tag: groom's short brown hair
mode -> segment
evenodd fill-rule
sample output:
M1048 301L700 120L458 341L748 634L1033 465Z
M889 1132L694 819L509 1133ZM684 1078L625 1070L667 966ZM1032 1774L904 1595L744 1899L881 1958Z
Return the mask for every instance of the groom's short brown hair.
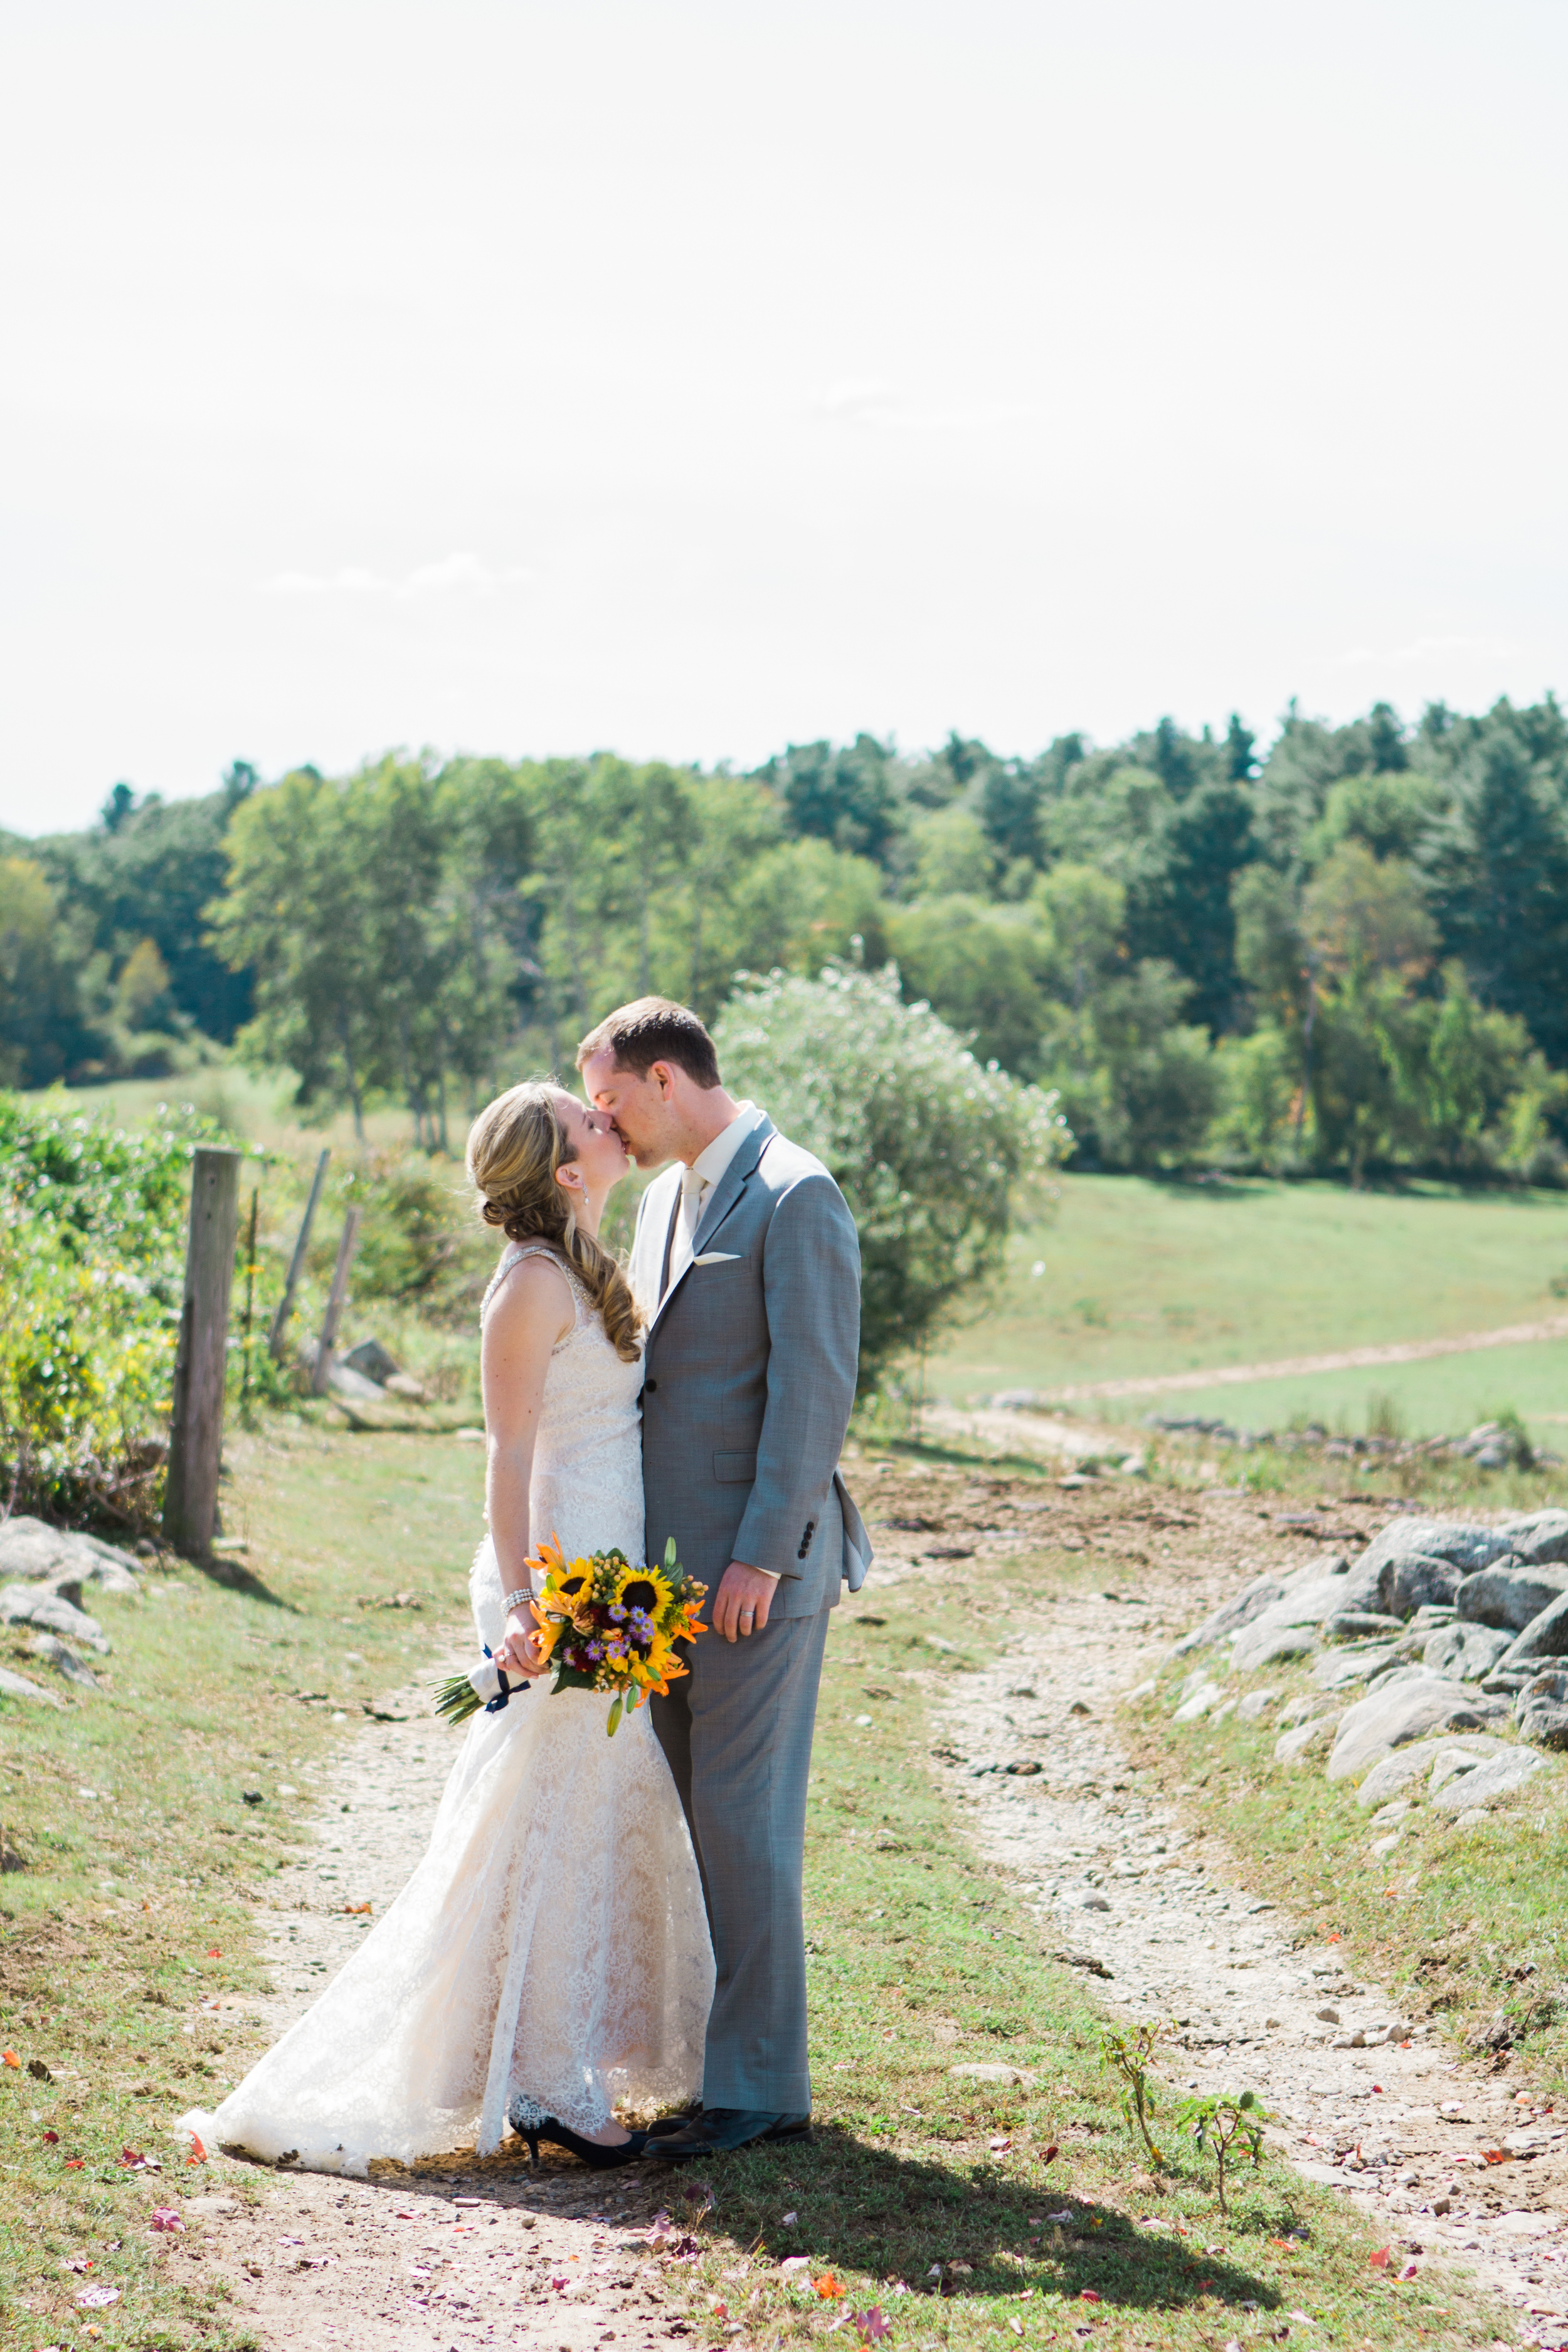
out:
M712 1039L697 1013L675 1002L658 996L646 996L617 1009L604 1019L584 1039L577 1049L576 1065L580 1070L587 1060L607 1051L613 1055L614 1066L645 1078L653 1063L662 1061L681 1068L705 1091L721 1085L720 1068Z

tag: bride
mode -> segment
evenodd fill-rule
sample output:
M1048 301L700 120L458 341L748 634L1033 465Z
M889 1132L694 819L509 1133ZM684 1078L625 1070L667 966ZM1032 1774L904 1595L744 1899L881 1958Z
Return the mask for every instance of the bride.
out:
M426 1853L396 1901L321 1998L213 2113L183 2118L205 2141L310 2168L362 2175L374 2156L405 2160L469 2144L490 2154L509 2120L531 2143L546 2138L600 2168L640 2156L647 2134L625 2128L614 2113L689 2104L700 2089L714 1969L698 1871L678 1796L645 1706L606 1738L604 1695L515 1683L509 1705L474 1717L444 1792ZM526 1559L553 1534L570 1557L618 1547L635 1565L645 1561L639 1317L623 1274L596 1239L605 1202L629 1163L610 1120L552 1085L513 1087L481 1112L468 1139L468 1163L484 1219L509 1238L481 1308L489 1532L473 1563L469 1589L478 1633L510 1675L541 1673Z

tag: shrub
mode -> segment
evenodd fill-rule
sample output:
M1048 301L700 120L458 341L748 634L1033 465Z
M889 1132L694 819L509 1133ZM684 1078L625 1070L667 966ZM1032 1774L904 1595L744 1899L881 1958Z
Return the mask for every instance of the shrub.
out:
M58 1516L95 1516L134 1524L150 1515L169 1404L183 1280L192 1126L163 1117L151 1129L132 1135L69 1112L60 1101L34 1107L0 1094L0 1468L7 1496Z
M962 1298L1001 1271L1016 1192L1044 1178L1072 1145L1053 1097L981 1064L926 1003L905 1004L894 966L875 973L831 964L816 982L778 973L745 985L728 1003L715 1031L727 1086L756 1097L780 1129L822 1159L845 1193L859 1233L863 1271L861 1357L863 1374L872 1376L900 1351L919 1346Z

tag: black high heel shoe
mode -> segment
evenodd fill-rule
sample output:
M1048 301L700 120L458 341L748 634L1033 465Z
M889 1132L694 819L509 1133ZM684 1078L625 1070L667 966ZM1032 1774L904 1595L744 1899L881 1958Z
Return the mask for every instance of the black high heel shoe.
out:
M545 2117L536 2125L524 2124L519 2127L529 2147L531 2163L537 2170L539 2143L542 2139L562 2147L595 2170L615 2168L637 2160L642 2155L647 2135L641 2131L633 2132L626 2142L610 2147L584 2139L552 2117Z

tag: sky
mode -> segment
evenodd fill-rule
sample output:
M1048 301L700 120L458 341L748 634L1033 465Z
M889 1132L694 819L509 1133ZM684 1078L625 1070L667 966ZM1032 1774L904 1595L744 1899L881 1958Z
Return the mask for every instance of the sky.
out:
M593 750L750 766L786 742L871 730L915 750L957 731L1024 754L1074 727L1107 741L1163 715L1222 730L1233 708L1267 740L1285 704L1342 719L1384 697L1412 717L1433 697L1467 709L1566 686L1568 10L1560 0L1320 0L1311 9L1215 0L792 0L788 8L704 0L425 0L16 5L0 12L0 825L30 834L88 823L116 780L170 796L210 790L230 760L341 772L392 746L536 756Z

